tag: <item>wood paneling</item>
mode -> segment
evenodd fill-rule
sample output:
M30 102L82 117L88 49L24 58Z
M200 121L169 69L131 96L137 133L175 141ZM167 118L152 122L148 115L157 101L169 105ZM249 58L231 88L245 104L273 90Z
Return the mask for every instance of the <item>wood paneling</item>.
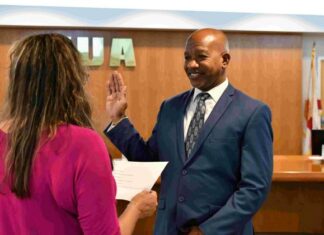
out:
M313 161L308 157L310 156L298 155L275 155L274 158L274 167L273 169L274 173L288 172L292 173L297 172L302 173L309 173L313 171Z
M284 232L307 233L317 233L324 234L324 183L324 173L321 168L324 166L320 162L311 160L306 156L291 155L287 156L279 155L281 156L274 156L274 173L271 191L265 203L260 211L256 215L254 218L255 231L260 232L276 232L280 234Z
M274 132L274 154L301 154L302 124L301 98L302 90L302 71L302 54L301 49L302 43L302 39L300 35L270 34L229 34L232 58L229 73L229 79L235 86L246 92L250 95L263 101L271 107L273 119L272 124Z
M255 232L274 232L281 234L284 232L292 232L300 234L306 233L309 234L324 234L324 186L322 182L273 182L271 191L266 202L254 218Z
M0 103L3 100L7 84L7 69L9 64L8 53L11 43L23 36L43 32L57 32L74 37L79 36L97 36L104 37L105 43L105 60L102 66L90 68L90 79L87 86L93 108L93 117L95 126L100 134L108 122L105 113L105 86L106 80L114 68L109 67L110 46L112 38L121 37L132 38L135 48L136 68L119 67L118 70L123 73L128 90L128 98L129 106L127 114L145 139L149 136L154 125L161 102L165 99L190 88L189 82L183 70L183 49L186 37L189 35L189 31L122 30L112 29L76 29L12 28L0 28L0 52L1 56L0 67ZM302 36L300 34L242 33L228 32L232 58L229 69L229 80L236 87L252 96L265 102L270 106L273 116L274 142L274 153L279 154L301 154L301 148L302 128L301 93ZM154 217L141 221L137 227L135 234L141 235L152 234ZM121 154L104 138L112 155L117 157Z
M191 87L183 70L183 49L186 38L190 32L184 31L162 31L120 30L112 29L100 30L21 28L0 28L0 53L2 57L0 64L0 103L3 99L6 85L7 69L9 62L8 53L11 43L25 35L42 32L57 32L74 37L81 36L100 36L105 38L105 60L102 66L90 68L90 80L87 86L93 106L94 114L94 122L97 130L101 133L107 123L107 119L104 114L105 104L105 81L114 68L109 67L110 44L113 37L128 37L133 39L137 66L133 68L120 67L117 69L123 73L128 90L128 98L129 106L127 114L145 139L151 134L161 102L165 99ZM274 154L301 154L302 125L301 102L301 35L295 34L286 34L228 33L230 43L232 59L229 69L229 79L232 84L246 93L267 103L271 108L273 116L274 142ZM108 144L111 152L115 157L121 155L112 145Z

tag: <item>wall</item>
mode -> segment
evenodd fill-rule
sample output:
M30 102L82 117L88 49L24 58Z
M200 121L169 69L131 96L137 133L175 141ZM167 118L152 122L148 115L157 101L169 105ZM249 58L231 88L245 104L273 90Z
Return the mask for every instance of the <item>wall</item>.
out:
M7 84L7 69L9 65L8 52L12 42L28 34L39 32L59 32L73 37L82 36L100 36L105 38L105 60L103 66L90 68L90 79L87 87L93 107L95 128L101 133L108 122L104 114L105 104L105 83L107 78L114 69L108 66L109 60L111 39L115 37L128 37L133 39L137 67L129 68L122 66L117 69L123 73L128 90L128 98L129 106L127 114L145 139L149 136L155 122L160 103L165 99L190 88L188 80L183 70L183 50L185 39L190 32L186 31L124 30L111 29L99 30L23 28L14 28L2 27L0 31L0 53L2 57L0 64L0 103L3 100ZM279 154L300 154L302 130L301 125L301 99L302 35L298 34L246 33L240 33L228 32L231 50L232 60L230 64L228 77L231 83L236 87L256 98L262 100L270 106L273 116L274 142L274 153ZM114 157L119 156L119 152L106 140L110 150Z

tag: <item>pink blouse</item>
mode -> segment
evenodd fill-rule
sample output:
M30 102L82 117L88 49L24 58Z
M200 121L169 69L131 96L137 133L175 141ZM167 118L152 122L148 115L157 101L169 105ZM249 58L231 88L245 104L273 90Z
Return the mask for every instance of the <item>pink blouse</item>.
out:
M10 190L8 185L4 180L4 150L8 136L0 130L0 234L13 235L47 235L56 234L63 235L88 234L99 235L103 234L112 235L119 235L120 231L117 217L115 196L116 192L116 187L112 172L109 156L105 144L99 135L93 130L72 125L62 125L58 127L57 133L53 139L43 140L33 162L30 184L31 197L24 199L17 198Z

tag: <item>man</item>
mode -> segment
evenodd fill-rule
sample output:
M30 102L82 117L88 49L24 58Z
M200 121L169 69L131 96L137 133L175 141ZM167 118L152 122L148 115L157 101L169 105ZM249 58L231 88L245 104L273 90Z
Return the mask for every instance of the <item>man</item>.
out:
M114 73L108 81L108 92L106 110L113 123L104 132L129 160L140 161L168 161L169 163L162 174L157 218L155 226L155 235L164 235L189 234L222 235L240 234L247 235L253 234L252 217L261 206L270 188L273 163L271 113L268 107L259 101L253 99L232 87L227 80L226 72L230 59L228 42L226 36L223 32L213 29L203 29L193 32L187 39L184 56L184 69L194 89L185 92L163 102L159 112L157 122L150 138L145 142L125 116L126 104L126 88L120 74Z

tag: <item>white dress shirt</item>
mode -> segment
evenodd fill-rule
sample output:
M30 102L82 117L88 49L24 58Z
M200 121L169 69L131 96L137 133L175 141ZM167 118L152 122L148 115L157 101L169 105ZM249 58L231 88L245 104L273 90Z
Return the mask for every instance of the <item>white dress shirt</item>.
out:
M207 119L221 96L224 92L228 85L229 83L227 78L225 81L217 86L206 92L207 93L212 97L210 98L205 101L206 109L206 110L204 118L205 123ZM196 98L199 93L204 92L196 88L194 88L194 93L190 102L188 106L187 107L186 113L184 117L184 139L186 139L186 137L190 123L190 122L193 117L197 104L197 100Z

